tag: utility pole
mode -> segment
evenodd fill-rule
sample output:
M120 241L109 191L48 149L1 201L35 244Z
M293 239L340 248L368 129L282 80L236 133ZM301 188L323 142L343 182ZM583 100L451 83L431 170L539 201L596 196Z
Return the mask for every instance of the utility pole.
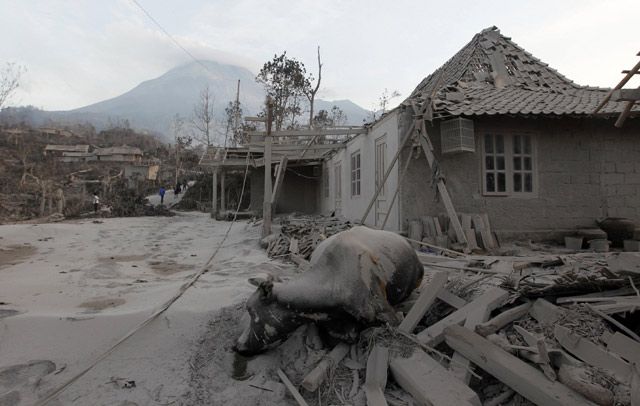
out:
M240 84L240 80L238 80L237 87L236 100L234 108L235 108L234 115L235 115L234 124L234 140L235 142L235 137L238 133L239 124L240 120L240 106L239 102Z
M266 133L264 141L264 169L265 173L264 186L263 213L263 223L262 236L265 237L271 234L271 225L272 215L271 206L272 190L271 167L271 146L272 142L271 133L273 110L273 101L269 96L266 101L267 105L267 110Z

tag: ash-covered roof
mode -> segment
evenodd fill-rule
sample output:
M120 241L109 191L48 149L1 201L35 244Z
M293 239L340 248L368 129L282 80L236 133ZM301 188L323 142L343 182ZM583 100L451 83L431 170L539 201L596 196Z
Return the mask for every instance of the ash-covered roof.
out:
M45 151L54 151L71 152L88 153L89 149L89 145L66 145L50 144L45 147Z
M112 147L100 148L96 150L96 155L143 155L143 152L139 148L125 145L125 146Z
M408 99L426 100L432 98L434 117L510 114L515 115L582 115L591 114L610 89L584 86L578 85L532 55L506 37L494 26L475 35L472 40L441 67L422 81ZM621 112L625 102L610 102L600 111L599 115L611 115Z

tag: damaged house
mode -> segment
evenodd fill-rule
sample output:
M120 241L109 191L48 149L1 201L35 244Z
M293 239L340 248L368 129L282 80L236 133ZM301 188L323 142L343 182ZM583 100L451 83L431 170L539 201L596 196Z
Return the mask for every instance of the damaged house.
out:
M609 102L595 115L591 113L607 95L609 89L579 86L530 54L492 27L481 32L447 62L421 82L408 99L373 125L368 132L351 139L344 148L335 152L323 165L324 184L320 192L321 212L335 211L352 220L361 220L389 166L393 166L365 220L367 224L381 227L386 217L385 229L404 230L410 220L444 213L446 208L435 185L442 180L458 213L487 213L494 231L503 236L547 236L571 231L579 227L593 227L595 219L605 217L624 217L640 223L640 121L632 118L621 128L614 128L615 117L623 110L624 102ZM433 164L429 165L421 147L424 142L433 149ZM421 131L416 131L418 120L425 123ZM397 164L392 160L401 147Z

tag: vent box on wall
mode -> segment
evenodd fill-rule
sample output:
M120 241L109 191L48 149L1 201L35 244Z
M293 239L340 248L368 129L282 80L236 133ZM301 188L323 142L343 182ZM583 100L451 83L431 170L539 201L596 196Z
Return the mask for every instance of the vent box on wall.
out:
M474 127L472 120L463 118L457 118L441 122L440 128L441 138L441 145L442 153L445 154L465 152L475 152Z

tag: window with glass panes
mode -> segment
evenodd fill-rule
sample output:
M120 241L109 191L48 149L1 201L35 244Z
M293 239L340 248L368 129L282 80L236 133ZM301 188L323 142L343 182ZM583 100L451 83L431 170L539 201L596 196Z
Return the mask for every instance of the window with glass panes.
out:
M360 183L361 177L361 155L359 150L351 155L351 196L360 196L361 187Z
M487 195L506 195L531 194L535 192L534 146L531 135L523 134L506 135L502 134L485 134L483 145L483 192Z

